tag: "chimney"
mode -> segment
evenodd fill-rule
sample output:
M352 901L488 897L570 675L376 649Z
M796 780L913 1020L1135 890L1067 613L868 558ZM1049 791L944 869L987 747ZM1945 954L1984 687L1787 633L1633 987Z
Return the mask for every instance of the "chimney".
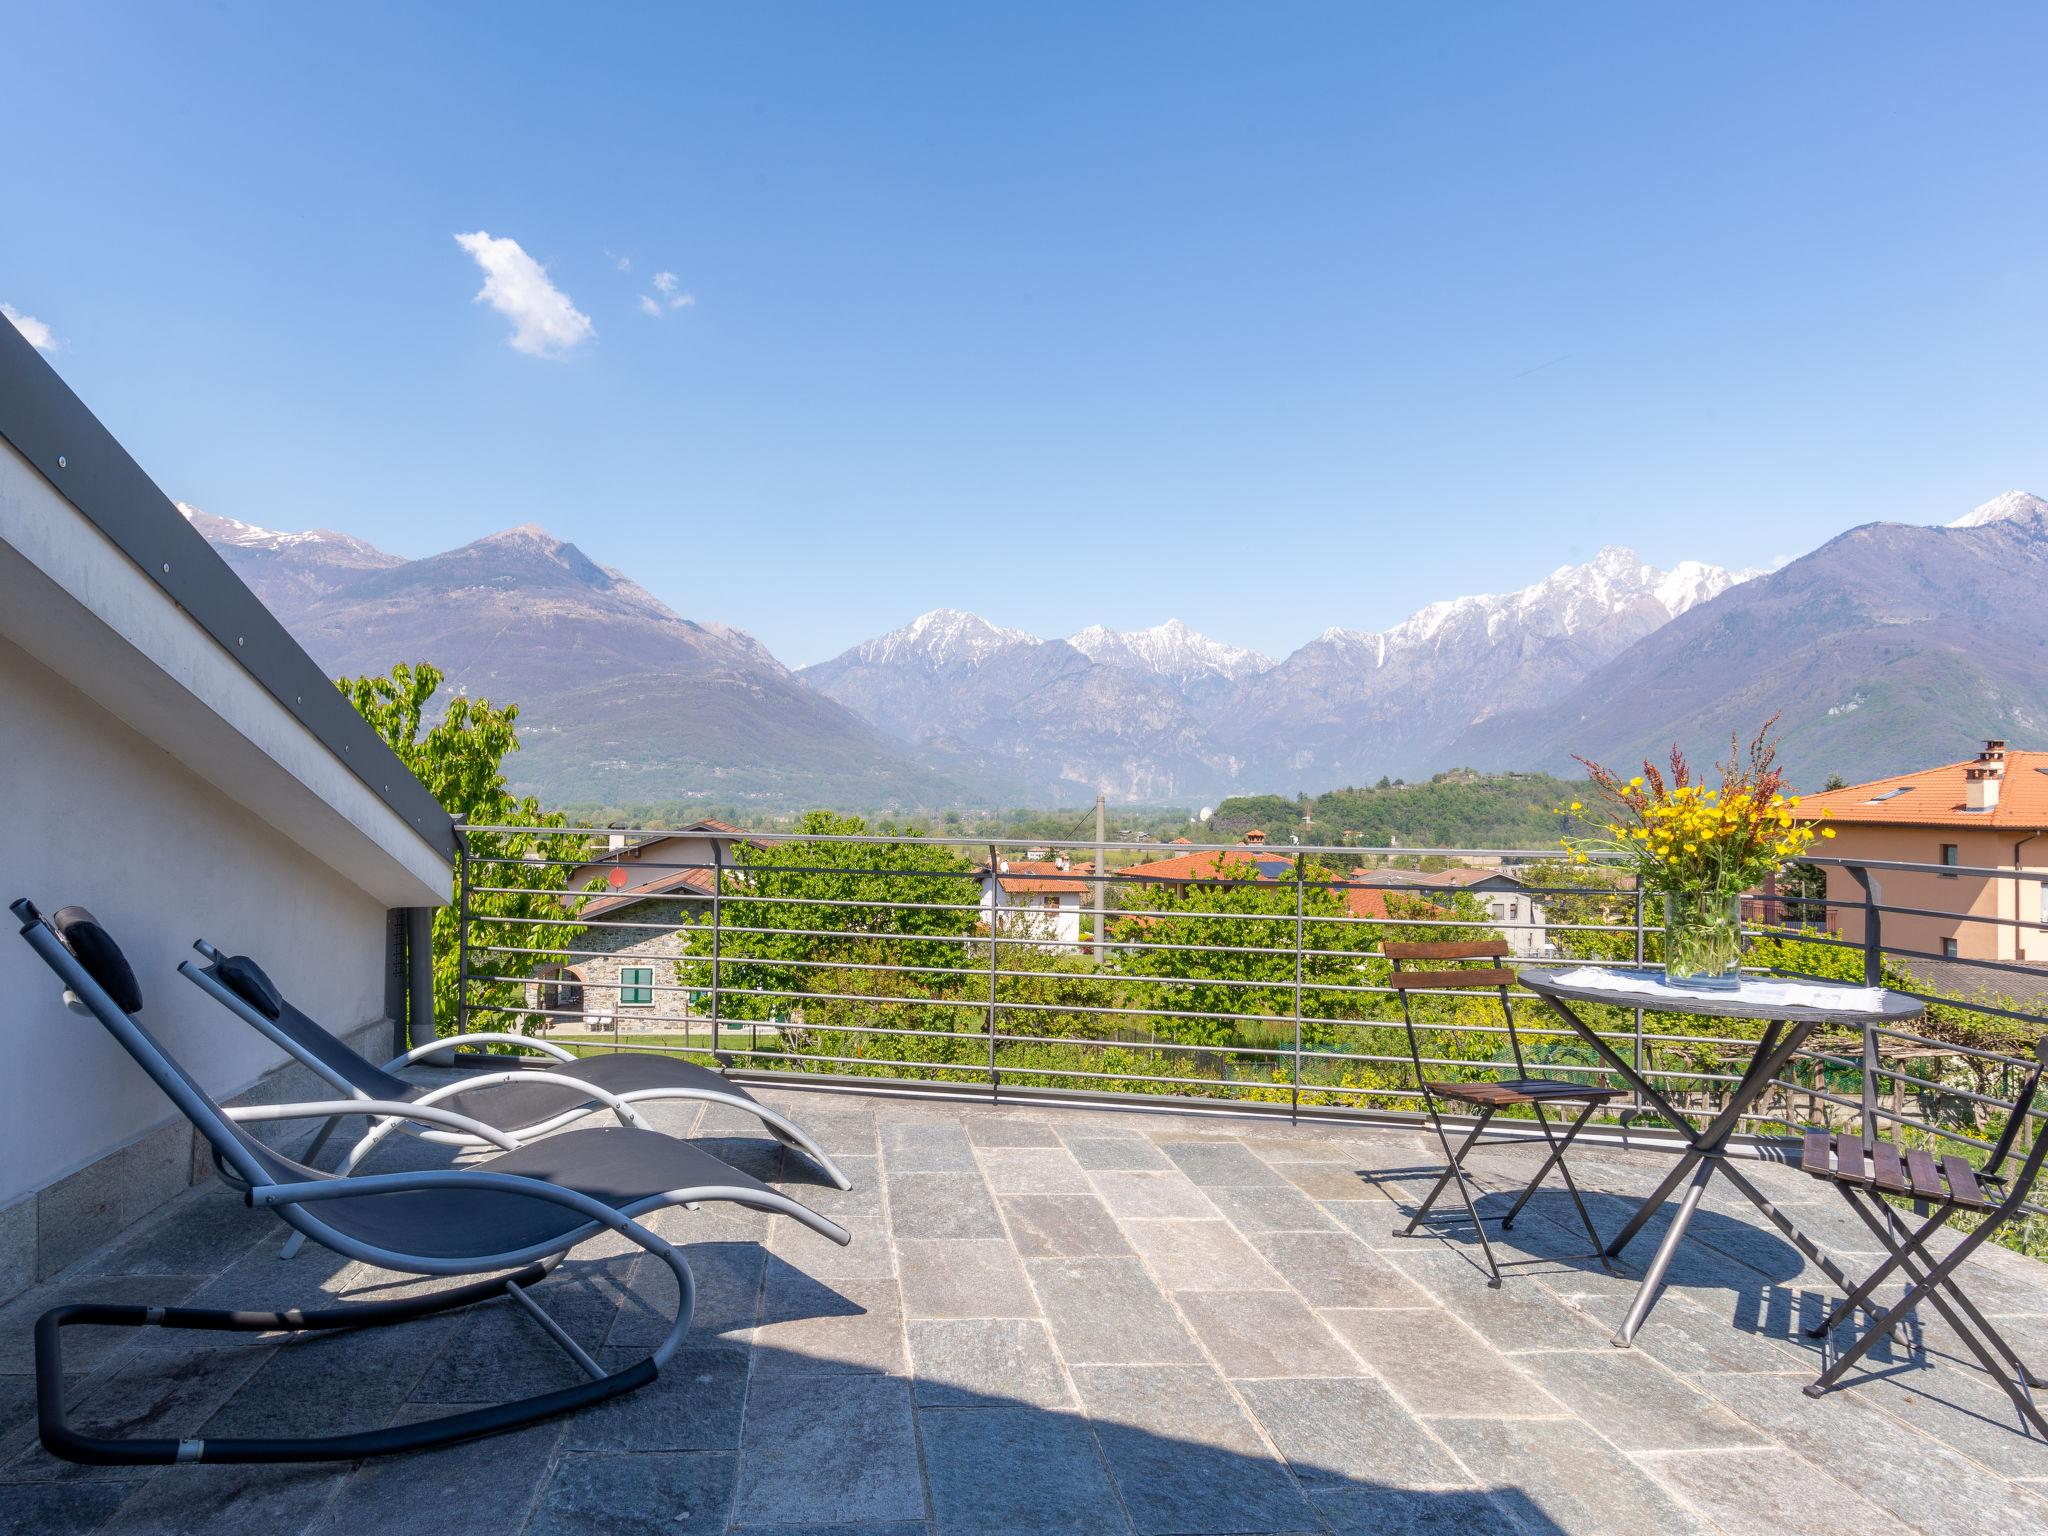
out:
M1990 812L1998 806L2001 774L2001 768L1998 763L1981 762L1966 769L1966 808L1973 812Z
M608 835L608 852L616 854L625 848L627 844L627 835L621 830L611 830Z
M1990 764L2002 764L2006 754L2006 741L1999 739L1987 739L1978 757L1979 762Z
M1058 853L1055 859L1056 868L1063 872L1070 868L1070 857L1063 851Z
M1244 842L1248 844L1261 845L1266 842L1266 835L1263 830L1254 828L1246 832L1244 836Z

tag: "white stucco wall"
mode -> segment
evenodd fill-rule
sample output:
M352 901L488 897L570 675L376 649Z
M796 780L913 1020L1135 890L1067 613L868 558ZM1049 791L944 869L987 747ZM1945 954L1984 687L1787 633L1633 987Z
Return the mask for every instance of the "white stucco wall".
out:
M90 907L129 953L145 998L142 1020L218 1098L241 1092L283 1057L174 972L198 936L259 958L289 997L339 1033L382 1014L385 910L382 901L310 860L306 853L8 641L0 638L0 777L10 806L0 857L0 900L28 896L47 913L70 903ZM173 1118L166 1101L99 1026L62 1008L55 977L11 931L0 945L0 996L6 999L8 1069L0 1075L0 1207L142 1137Z

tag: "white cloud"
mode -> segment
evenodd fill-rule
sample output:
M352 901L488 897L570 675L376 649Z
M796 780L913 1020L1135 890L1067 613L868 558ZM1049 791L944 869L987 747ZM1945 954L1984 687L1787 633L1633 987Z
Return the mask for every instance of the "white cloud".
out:
M631 270L631 259L627 256L622 256L617 259L616 268L621 273L627 272Z
M515 239L493 237L484 231L453 236L485 273L485 284L475 298L490 305L514 324L509 344L515 349L532 356L559 357L595 335L593 323L550 281L546 269L526 253Z
M50 326L36 317L20 312L10 304L0 302L0 312L36 349L48 353L57 352L59 344Z
M639 300L639 307L643 313L658 317L663 311L663 303L669 311L695 306L694 295L680 290L678 276L671 271L662 270L654 274L651 281L661 297L642 295Z
M660 304L651 296L641 295L638 301L639 307L643 313L658 317L662 312Z
M673 272L664 270L656 273L652 279L654 287L664 295L672 295L677 290L679 283L677 276Z

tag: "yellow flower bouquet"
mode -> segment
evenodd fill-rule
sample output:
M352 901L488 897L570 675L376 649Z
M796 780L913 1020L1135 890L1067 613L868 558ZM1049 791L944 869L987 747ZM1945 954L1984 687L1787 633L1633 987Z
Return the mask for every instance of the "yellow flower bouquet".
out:
M1632 868L1644 891L1664 897L1663 951L1667 980L1675 984L1719 988L1738 986L1741 954L1740 899L1806 851L1815 838L1833 839L1834 830L1799 817L1800 796L1791 792L1775 760L1772 717L1744 751L1734 737L1728 761L1716 766L1717 783L1695 779L1682 752L1674 746L1668 773L1645 761L1642 774L1627 779L1581 757L1602 805L1590 816L1581 802L1572 802L1570 812L1605 823L1597 833L1559 839L1574 862L1619 855L1622 866Z

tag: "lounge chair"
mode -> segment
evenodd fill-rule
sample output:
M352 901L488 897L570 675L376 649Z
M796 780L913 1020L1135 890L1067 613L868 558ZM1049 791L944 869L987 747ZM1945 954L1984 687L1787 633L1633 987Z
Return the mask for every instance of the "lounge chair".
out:
M649 1052L611 1052L581 1057L549 1041L508 1033L473 1033L416 1047L379 1067L288 1003L258 964L242 956L228 957L203 939L194 945L208 964L182 963L179 971L234 1014L322 1077L348 1099L447 1108L523 1145L592 1114L610 1111L622 1124L647 1128L632 1106L644 1101L693 1100L723 1105L757 1117L771 1136L808 1157L843 1191L851 1181L801 1128L719 1073L678 1058ZM507 1070L476 1073L437 1087L421 1086L394 1075L394 1070L453 1044L514 1044L529 1058L507 1057ZM474 1148L501 1143L441 1127L410 1125L403 1115L374 1120L338 1168L350 1174L383 1138L401 1129L433 1141ZM326 1122L302 1157L311 1164L341 1121L339 1116ZM290 1258L300 1244L294 1237L281 1256ZM553 1058L542 1066L532 1062L534 1054Z
M60 1306L41 1315L34 1330L39 1426L42 1443L61 1459L103 1465L350 1460L453 1443L518 1427L619 1396L655 1380L688 1333L695 1295L691 1270L679 1251L634 1218L671 1206L722 1200L791 1217L843 1246L850 1236L836 1224L683 1139L627 1126L569 1131L527 1145L441 1104L353 1099L222 1109L133 1017L143 1003L130 966L115 942L84 908L66 907L47 922L29 901L11 903L25 941L60 978L72 1011L97 1019L208 1141L217 1173L253 1207L272 1210L297 1232L350 1259L416 1276L492 1276L431 1296L310 1311L259 1312L91 1303ZM296 1333L383 1326L501 1297L520 1305L592 1379L578 1386L406 1425L311 1438L128 1439L95 1437L65 1422L62 1329L82 1325ZM528 1294L578 1243L613 1231L670 1267L679 1285L676 1318L660 1345L635 1364L608 1373ZM473 1167L337 1177L284 1157L241 1129L246 1122L326 1118L359 1113L410 1118L506 1147L502 1155Z

